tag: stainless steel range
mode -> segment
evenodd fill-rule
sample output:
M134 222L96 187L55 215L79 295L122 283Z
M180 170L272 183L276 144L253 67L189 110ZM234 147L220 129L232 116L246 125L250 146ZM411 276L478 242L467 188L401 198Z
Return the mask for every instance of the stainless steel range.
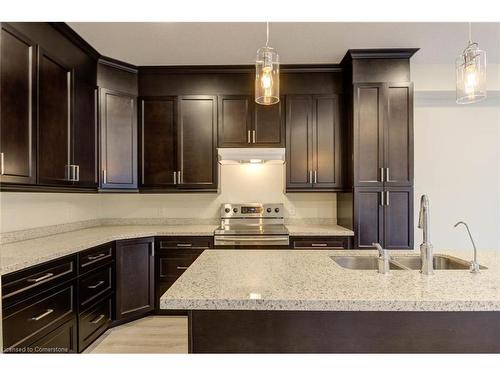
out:
M214 233L214 245L217 247L234 247L238 248L247 247L252 247L281 246L285 247L289 245L289 233L284 224L284 205L279 203L275 204L249 203L250 204L231 204L227 203L221 205L220 213L221 225Z

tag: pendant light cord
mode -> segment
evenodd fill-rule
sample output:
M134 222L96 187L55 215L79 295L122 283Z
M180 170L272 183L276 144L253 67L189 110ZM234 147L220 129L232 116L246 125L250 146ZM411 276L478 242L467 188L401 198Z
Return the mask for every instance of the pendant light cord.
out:
M473 43L472 42L471 31L471 22L468 23L469 29L469 44Z
M266 47L268 47L269 41L269 22L266 22Z

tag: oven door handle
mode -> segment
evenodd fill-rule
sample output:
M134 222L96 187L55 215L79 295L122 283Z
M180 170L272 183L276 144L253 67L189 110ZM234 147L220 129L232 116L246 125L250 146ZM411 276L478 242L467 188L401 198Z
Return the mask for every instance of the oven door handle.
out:
M290 237L286 236L262 236L258 235L259 236L217 236L216 235L215 240L227 241L288 241Z

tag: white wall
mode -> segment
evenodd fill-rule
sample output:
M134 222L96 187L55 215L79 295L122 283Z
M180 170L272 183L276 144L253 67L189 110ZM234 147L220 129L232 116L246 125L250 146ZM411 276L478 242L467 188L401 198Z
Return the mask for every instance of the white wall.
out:
M488 70L488 87L491 97L485 102L461 106L454 103L454 69L451 65L412 65L412 75L415 85L414 137L415 141L415 223L417 223L420 194L428 194L431 205L431 239L436 249L456 248L461 249L469 249L471 245L463 228L453 228L453 224L459 220L468 222L478 248L500 250L500 94L500 65L489 65ZM415 248L421 241L421 231L415 227Z
M73 194L1 193L1 214L2 218L1 231L3 232L92 219L105 218L218 218L220 203L266 202L285 203L286 217L301 218L336 218L336 195L331 193L306 193L284 194L284 165L223 165L221 169L220 193L216 194Z

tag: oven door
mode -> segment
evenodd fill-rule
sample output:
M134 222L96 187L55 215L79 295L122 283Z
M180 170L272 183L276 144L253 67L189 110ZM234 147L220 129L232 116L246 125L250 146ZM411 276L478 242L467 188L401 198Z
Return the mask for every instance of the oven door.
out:
M276 247L281 248L289 246L289 235L214 235L214 244L216 248L226 248L230 247L237 248L271 248Z

